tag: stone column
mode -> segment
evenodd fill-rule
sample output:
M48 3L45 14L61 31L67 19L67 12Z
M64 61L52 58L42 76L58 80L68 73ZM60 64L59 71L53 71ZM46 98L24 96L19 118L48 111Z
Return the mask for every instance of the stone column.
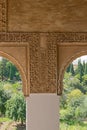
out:
M29 130L29 97L26 97L26 130Z
M59 120L60 114L59 115L60 110L60 104L59 106L60 100L60 96L59 95L57 96L58 100L58 130L60 130L60 118Z
M26 98L26 130L59 130L58 127L59 129L58 119L59 113L58 115L59 103L59 97L55 94L30 94L30 96Z

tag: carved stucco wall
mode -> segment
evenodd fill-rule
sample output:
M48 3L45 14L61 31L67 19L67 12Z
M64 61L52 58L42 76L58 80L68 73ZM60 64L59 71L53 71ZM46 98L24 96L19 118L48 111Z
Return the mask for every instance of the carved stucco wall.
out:
M8 0L10 1L4 0L0 0L0 51L0 55L5 57L12 61L18 68L21 74L23 83L23 91L25 96L28 96L30 92L31 93L56 93L60 95L62 93L63 87L63 78L64 72L67 66L72 60L81 55L86 54L87 54L87 34L86 32L82 33L78 32L59 32L61 33L56 32L44 32L43 28L47 29L46 28L48 25L48 31L50 26L52 30L53 31L51 24L52 21L49 21L46 25L39 19L36 21L40 20L41 24L38 24L31 19L32 23L32 24L28 23L27 21L28 11L26 15L26 9L30 5L26 5L27 1L29 4L30 0L23 0L26 6L24 8L22 1L18 0L18 2L15 0L16 1ZM35 28L38 32L20 32L23 31L28 31L32 29L34 31ZM31 5L30 10L32 6L33 8L33 12L36 6ZM39 32L40 28L37 28L42 25L41 32ZM52 0L49 6L50 9L51 6L52 8ZM18 7L22 4L21 8L20 8L18 12ZM41 6L41 1L39 4L37 0L38 7L40 4ZM39 11L36 7L37 13L38 15ZM34 24L38 26L35 27L36 26L31 26ZM65 5L65 9L67 7L66 3ZM24 18L25 22L21 20ZM17 22L18 19L22 21L23 22L18 21ZM53 27L58 29L57 26ZM47 5L45 9L49 7ZM53 11L55 7L54 5L53 9ZM13 32L15 31L20 31L18 32ZM46 21L49 18L47 17ZM31 15L31 13L28 14ZM37 15L36 14L35 19ZM22 14L23 16L20 15Z
M7 0L0 0L0 31L3 31L1 32L6 31L7 31L7 23L8 25L7 16Z
M10 48L15 46L17 50L18 49L19 49L17 53L16 51L14 54L14 57L19 61L17 62L21 62L22 67L25 71L25 74L28 82L28 86L27 93L29 93L29 89L31 93L55 93L57 88L57 75L56 71L57 65L57 48L55 40L51 41L50 37L49 39L49 34L45 34L45 35L41 33L0 33L0 41L2 46L1 50L2 50L6 51L6 53L8 49L11 56L14 51L15 51L14 48ZM21 52L22 46L26 47L25 50L25 52ZM25 54L26 57L22 56ZM6 47L6 46L8 46L7 50ZM18 57L19 59L16 58ZM2 42L3 40L3 44Z

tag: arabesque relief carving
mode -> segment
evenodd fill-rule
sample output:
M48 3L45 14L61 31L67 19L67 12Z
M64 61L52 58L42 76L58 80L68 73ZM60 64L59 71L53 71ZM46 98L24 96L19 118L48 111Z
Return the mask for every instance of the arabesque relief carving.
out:
M4 51L6 47L10 48L10 47L14 46L21 49L21 47L25 47L25 60L20 60L22 61L21 66L24 70L25 67L25 71L24 72L26 76L26 79L28 87L27 92L24 92L28 94L31 93L54 93L61 94L62 92L63 86L62 88L63 82L62 84L63 79L63 75L66 67L65 66L71 61L71 57L73 56L73 52L74 54L78 52L79 53L85 50L87 45L87 33L21 33L23 32L16 33L18 32L8 32L6 33L0 33L0 48L4 48ZM19 55L19 59L16 60L20 61L18 60L23 58L21 57L20 56L20 51L13 57L15 57ZM64 35L68 37L66 37L62 40L61 34L63 37ZM73 36L72 43L70 36L72 36L72 34L73 34ZM84 37L81 42L80 43L81 37ZM76 37L77 35L77 39ZM79 43L78 41L79 39Z
M23 91L25 96L27 96L31 93L56 93L60 95L62 94L63 88L63 78L66 67L73 59L79 55L86 54L87 54L87 32L38 32L8 32L9 28L8 27L9 20L8 5L10 8L12 4L12 0L9 2L11 2L9 5L8 0L0 0L0 53L3 57L4 56L13 62L18 68L21 74L23 83ZM16 11L16 6L15 5L15 9L11 8L12 12ZM13 29L17 29L17 26L16 28ZM21 9L20 12L21 14Z
M0 31L4 32L7 31L7 23L8 25L7 16L7 0L0 0Z

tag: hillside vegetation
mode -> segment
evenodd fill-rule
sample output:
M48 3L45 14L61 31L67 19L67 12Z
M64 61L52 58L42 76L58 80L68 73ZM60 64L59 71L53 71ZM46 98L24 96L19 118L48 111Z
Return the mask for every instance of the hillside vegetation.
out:
M60 109L60 130L77 130L75 129L82 130L86 130L87 128L87 62L86 64L84 60L82 64L81 61L82 60L78 60L78 62L77 66L74 67L73 63L70 64L66 70L64 77L64 89L63 94L61 98Z
M20 130L20 127L18 126L23 126L25 125L26 115L26 104L22 91L22 84L21 77L19 72L15 66L15 65L11 63L11 62L4 58L3 57L1 61L0 59L0 130L9 130L9 126L13 130ZM16 124L14 129L10 126L15 122L15 125L17 122L17 126ZM26 130L25 129L25 127L22 129L21 127L21 130Z

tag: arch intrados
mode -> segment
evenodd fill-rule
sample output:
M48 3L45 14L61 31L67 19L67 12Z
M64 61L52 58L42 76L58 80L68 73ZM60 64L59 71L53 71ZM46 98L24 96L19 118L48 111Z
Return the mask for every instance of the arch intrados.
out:
M71 63L76 59L82 56L87 55L87 51L82 51L78 53L76 53L73 55L71 55L73 56L68 59L67 60L63 66L62 67L60 73L60 77L59 75L60 78L59 79L61 82L61 89L63 92L63 84L64 74L66 70L70 63Z
M24 92L25 90L23 89L27 88L23 86L25 86L27 82L26 77L24 71L21 66L15 58L6 53L2 51L0 51L0 57L4 57L5 58L14 64L18 70L21 76L22 84L22 91L25 97L25 93Z

